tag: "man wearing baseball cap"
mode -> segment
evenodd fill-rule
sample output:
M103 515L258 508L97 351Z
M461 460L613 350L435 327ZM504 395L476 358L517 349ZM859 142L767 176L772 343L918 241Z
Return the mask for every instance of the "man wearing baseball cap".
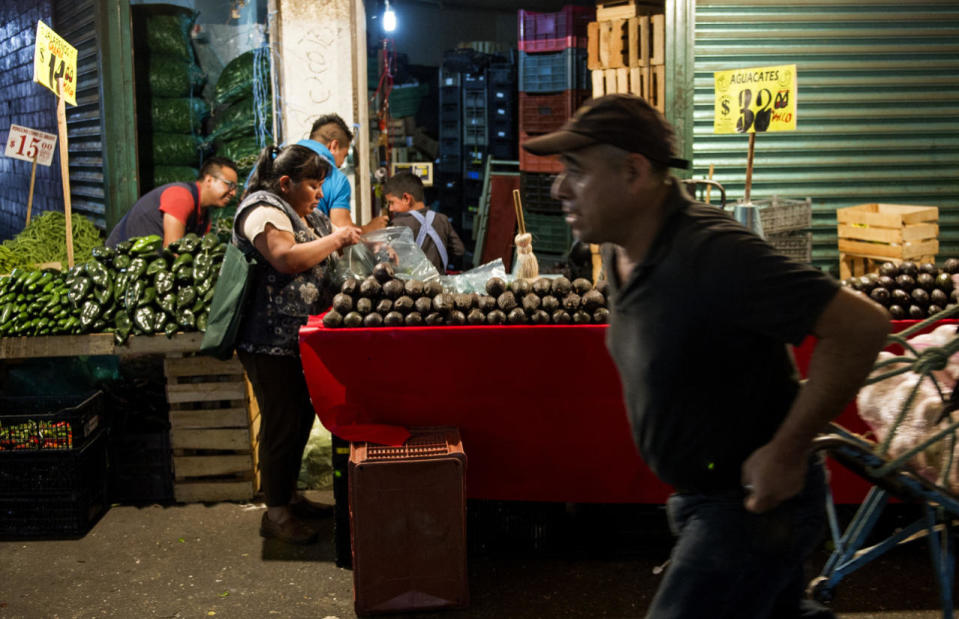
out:
M560 130L525 141L523 148L536 155L560 155L564 168L551 187L577 240L603 244L604 269L610 284L611 310L607 345L620 374L629 421L638 450L652 470L675 489L666 506L677 539L668 569L646 616L656 619L832 617L831 611L802 598L806 580L802 565L824 533L825 477L820 457L811 453L812 439L845 407L867 375L889 331L889 317L879 305L844 288L814 267L789 260L714 206L693 202L668 169L689 165L674 154L672 129L661 115L641 99L628 95L610 95L588 101ZM799 385L787 344L798 345L809 333L819 338L804 386Z

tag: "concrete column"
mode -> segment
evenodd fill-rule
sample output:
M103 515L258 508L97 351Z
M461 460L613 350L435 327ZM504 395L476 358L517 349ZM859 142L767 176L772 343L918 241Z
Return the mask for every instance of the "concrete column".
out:
M308 137L313 121L323 114L336 112L354 129L355 169L344 169L353 184L353 217L355 222L364 223L370 219L368 144L369 140L368 107L366 103L366 18L362 0L270 0L269 9L270 42L274 53L280 127L278 139L288 143Z

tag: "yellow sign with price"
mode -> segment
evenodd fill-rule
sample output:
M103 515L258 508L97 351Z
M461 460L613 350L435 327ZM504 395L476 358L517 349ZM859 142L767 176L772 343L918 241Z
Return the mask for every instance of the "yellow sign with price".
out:
M56 94L60 94L57 83L59 79L63 78L63 91L62 95L65 101L76 106L76 96L77 50L41 21L38 21L37 33L35 47L34 72L33 80L38 83L44 85Z
M796 111L797 91L796 64L721 71L714 73L715 97L714 134L755 133L796 130L797 117Z

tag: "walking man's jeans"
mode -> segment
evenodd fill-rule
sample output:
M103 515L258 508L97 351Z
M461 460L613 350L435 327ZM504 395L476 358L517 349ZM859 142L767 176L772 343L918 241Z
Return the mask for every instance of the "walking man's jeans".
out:
M825 472L819 457L814 457L804 488L800 494L763 514L748 512L743 505L744 495L738 492L723 495L675 494L668 499L667 509L672 529L679 537L671 555L669 567L646 616L650 619L766 619L789 619L808 616L800 611L800 601L804 594L806 581L802 564L821 540L825 529Z

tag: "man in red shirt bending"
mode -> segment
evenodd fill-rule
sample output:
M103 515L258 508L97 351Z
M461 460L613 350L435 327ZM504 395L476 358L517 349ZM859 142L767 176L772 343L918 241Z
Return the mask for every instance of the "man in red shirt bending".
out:
M237 169L234 161L221 157L209 157L200 168L197 183L176 182L163 185L152 190L140 198L114 227L105 244L112 248L129 238L150 235L162 235L164 247L191 232L202 235L210 229L209 207L225 207L235 195L237 187Z

